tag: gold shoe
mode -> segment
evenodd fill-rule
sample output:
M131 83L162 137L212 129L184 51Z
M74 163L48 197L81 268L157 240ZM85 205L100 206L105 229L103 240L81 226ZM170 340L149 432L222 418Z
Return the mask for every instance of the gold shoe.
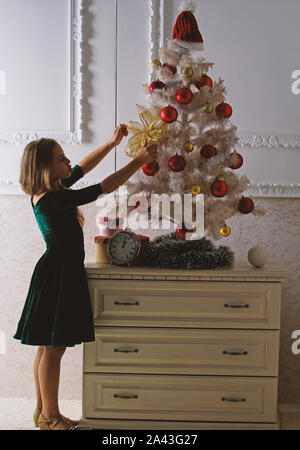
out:
M79 423L79 421L76 421L66 417L61 414L61 416L65 422L73 427L76 427Z
M56 429L70 430L74 430L75 428L76 427L72 426L63 420L62 416L60 415L51 419L46 419L41 413L38 420L38 425L41 431L42 430L55 430L55 429L60 422L63 426L64 424L64 428L58 428Z
M41 413L41 410L37 409L35 409L33 417L33 419L35 427L38 427L38 420Z
M38 422L39 417L41 413L41 410L37 409L35 409L33 418L35 426L35 427L39 427ZM66 422L73 427L76 427L78 425L79 421L75 421L60 414L64 421Z

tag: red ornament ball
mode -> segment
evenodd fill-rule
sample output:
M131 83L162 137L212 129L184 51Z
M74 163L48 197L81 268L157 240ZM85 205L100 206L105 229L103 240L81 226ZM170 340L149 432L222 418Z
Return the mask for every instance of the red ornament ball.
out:
M161 67L166 68L171 71L174 76L177 72L177 70L176 66L174 66L170 65L166 63Z
M166 107L161 111L160 116L163 121L167 123L172 123L176 121L178 116L178 114L177 110L169 105L170 106Z
M184 227L181 229L176 229L176 233L177 237L183 240L187 239L186 238L186 232L193 232L194 230L190 229L192 230L187 229Z
M190 89L186 88L182 87L184 88L180 88L176 93L176 99L178 103L183 104L187 104L191 102L193 98L193 95Z
M253 211L254 207L254 203L252 199L251 198L243 197L243 195L239 202L238 209L241 213L246 214L247 214Z
M200 79L200 80L194 82L194 84L196 87L196 88L200 90L202 86L209 86L211 89L213 85L213 83L212 79L208 76L207 75L203 75Z
M185 167L186 163L185 159L181 156L176 154L170 158L168 164L170 169L175 172L179 172L183 170Z
M232 169L239 169L243 164L243 159L242 155L238 154L240 153L235 152L231 155L235 155L235 159L236 161L230 165L228 166Z
M154 176L155 174L159 169L159 165L157 161L152 161L152 162L142 165L142 169L145 174L149 176Z
M162 82L163 81L157 80L153 82L152 82L149 87L149 91L151 95L156 89L165 89L166 87L166 85Z
M215 180L213 184L211 186L211 191L214 196L219 198L225 196L227 193L228 189L227 184L223 181L219 180Z
M222 102L216 108L216 115L220 118L229 118L232 114L232 109L230 105L226 103Z
M176 233L177 237L183 240L185 240L185 236L186 230L184 229L176 229Z
M217 155L217 151L215 147L211 145L204 145L206 146L202 147L200 152L201 156L202 156L207 159L212 157L213 156Z

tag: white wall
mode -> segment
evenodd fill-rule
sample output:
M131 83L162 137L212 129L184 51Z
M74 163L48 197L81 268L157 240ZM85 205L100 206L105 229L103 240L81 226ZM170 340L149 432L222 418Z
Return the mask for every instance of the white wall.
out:
M83 156L104 143L110 138L116 124L137 118L135 104L144 102L144 96L141 85L147 80L150 59L149 46L149 33L150 29L149 4L148 0L129 0L123 1L109 0L83 0L83 105L84 139L83 144L62 144L66 154L71 160L72 165L79 161ZM20 158L23 151L24 145L0 144L0 152L3 156L0 167L0 187L3 180L18 183ZM85 182L96 182L106 177L107 174L131 161L123 151L124 145L117 149L113 150L95 170L86 176ZM44 52L55 53L55 46L60 46L60 41L51 39L44 47ZM27 88L33 92L35 105L39 100L42 113L44 98L36 93L31 86ZM13 0L18 2L18 10L24 14L27 10L26 4L17 0ZM26 109L28 116L37 114L36 107L32 112L30 103ZM4 190L3 183L0 192L9 194L13 192L9 186ZM67 75L65 66L61 70L61 76L66 79ZM49 77L49 84L52 76L54 86L56 81L51 70ZM34 56L34 47L32 57L38 68L39 63ZM22 103L22 96L19 100L14 98L14 101ZM34 5L35 0L30 0L29 4ZM60 77L56 67L55 76ZM41 0L46 4L50 0ZM8 50L3 44L3 50ZM65 104L61 101L58 106ZM62 129L65 124L61 123Z
M116 116L115 110L116 76L116 50L116 1L95 0L84 0L83 23L83 70L84 74L83 99L83 114L84 126L88 129L87 135L88 139L82 144L62 144L66 153L71 160L72 165L76 164L82 157L104 143L110 138L115 126ZM25 145L0 144L0 152L2 156L0 168L0 180L18 181L20 158ZM87 180L101 180L104 174L114 171L115 165L114 149L95 170L92 174L87 176ZM55 67L49 75L56 84L56 76L66 78L68 74L63 66L60 73ZM54 45L60 45L57 41L50 38L48 44L44 43L44 52L55 53ZM19 14L25 14L26 8L26 2L22 1L19 5ZM44 107L43 96L39 96L41 114ZM29 116L31 113L31 106L29 103L27 110ZM36 0L30 0L27 4L33 5ZM9 53L11 47L7 46L5 50ZM58 107L65 104L61 101ZM51 1L43 0L44 4ZM39 61L35 60L38 68ZM64 122L60 125L63 129ZM63 1L69 4L69 0ZM47 17L43 18L47 23ZM6 84L10 83L7 78ZM55 27L52 32L55 34ZM30 62L30 55L27 56ZM22 103L22 96L19 102Z
M300 5L297 0L282 1L278 0L254 0L250 2L234 0L203 0L197 3L196 15L205 45L204 57L215 65L210 74L215 79L222 78L227 91L227 100L233 107L232 121L238 128L238 133L259 136L297 136L298 148L270 146L266 148L248 146L242 149L244 164L239 173L246 173L253 185L273 185L282 184L286 187L297 185L293 192L300 198L299 170L300 160L300 90L293 94L291 87L293 83L292 74L300 68L298 49L300 34L298 20ZM146 104L142 84L148 81L151 68L151 46L155 45L151 40L151 13L153 8L156 19L160 24L164 40L171 37L181 0L96 0L83 0L84 13L83 46L83 73L85 81L83 91L83 114L84 126L87 130L83 145L63 145L73 164L85 154L104 142L109 138L116 123L137 119L136 104ZM49 82L62 91L64 84L57 82L66 78L66 65L62 63L63 36L67 34L67 27L63 28L63 20L55 17L55 5L68 4L70 0L39 1L40 10L48 6L49 12L44 20L44 29L49 33L56 22L56 29L49 38L43 35L35 48L32 44L24 49L18 42L26 39L30 41L30 28L34 36L42 34L43 27L39 30L31 26L32 16L28 12L38 0L1 0L0 4L5 12L9 4L11 10L7 27L7 34L14 43L8 43L4 38L0 42L0 54L9 56L0 58L0 93L3 88L3 72L5 76L6 95L0 94L0 119L2 103L13 94L7 89L12 82L11 77L27 78L26 61L36 61L36 71L46 64L38 59L49 55ZM3 180L17 182L19 173L19 161L24 145L0 144L0 154L4 155L0 167L0 192L9 194L9 189L3 189ZM88 182L98 181L102 174L119 168L129 161L122 143L115 156L114 151L87 178ZM22 112L26 111L26 123L30 123L39 113L37 106L40 102L42 115L43 101L48 97L34 91L33 105L28 104L27 92L25 88L23 93L16 89L16 101ZM6 70L5 64L15 60L17 69L12 73ZM63 128L66 116L59 110L57 114ZM34 10L39 23L43 23L39 15L39 10L35 6ZM22 58L13 57L15 48L20 49L19 54ZM13 20L14 7L16 12L14 28L9 25ZM263 194L277 196L278 192L269 192L265 190ZM19 112L16 107L16 123L20 123ZM23 71L19 69L20 60L24 62ZM55 54L59 55L55 68ZM6 31L2 25L0 35ZM66 104L60 100L59 107ZM292 190L286 189L288 197ZM39 73L45 77L45 71ZM0 136L2 125L0 120Z

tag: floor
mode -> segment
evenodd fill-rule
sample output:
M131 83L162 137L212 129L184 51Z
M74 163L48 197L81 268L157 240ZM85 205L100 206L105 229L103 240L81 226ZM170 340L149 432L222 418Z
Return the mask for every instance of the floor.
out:
M33 421L33 415L35 408L35 399L17 398L0 398L0 430L39 430L39 428L35 428ZM79 400L60 400L60 411L65 416L74 419L80 419L82 414L81 401Z
M17 398L0 398L0 430L40 430L34 427L32 418L35 407L35 399ZM283 404L279 406L281 425L281 430L300 430L300 405ZM79 419L81 416L81 400L60 400L60 409L62 414L73 419Z

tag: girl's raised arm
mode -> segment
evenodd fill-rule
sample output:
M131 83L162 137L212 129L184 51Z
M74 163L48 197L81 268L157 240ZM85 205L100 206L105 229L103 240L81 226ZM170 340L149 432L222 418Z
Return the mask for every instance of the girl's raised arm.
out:
M78 166L82 169L84 174L88 173L90 171L99 164L104 157L117 145L122 141L123 137L128 135L127 126L122 124L115 129L113 134L110 140L105 144L101 146L89 154L80 161L78 162Z
M151 162L157 158L157 144L148 145L145 141L144 147L139 152L136 157L125 166L123 168L106 178L101 182L88 187L76 190L64 190L52 191L49 194L51 203L55 208L62 209L67 209L86 204L96 200L99 195L112 192L124 183L145 163Z

